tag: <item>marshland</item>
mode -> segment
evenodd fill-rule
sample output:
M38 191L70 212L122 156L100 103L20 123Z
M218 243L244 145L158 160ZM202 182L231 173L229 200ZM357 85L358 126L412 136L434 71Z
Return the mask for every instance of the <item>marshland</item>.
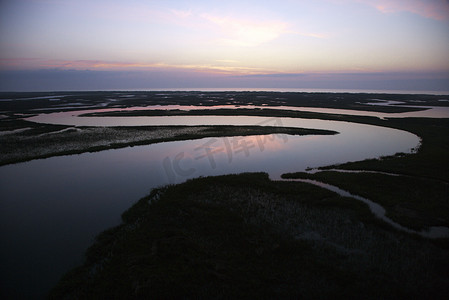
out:
M343 297L368 299L422 297L445 298L449 284L449 245L446 230L449 226L449 120L447 96L381 94L248 92L56 92L52 93L0 93L0 124L2 240L7 241L1 248L3 260L2 279L6 296L19 297L79 298L206 297L318 298ZM387 218L407 229L402 231L374 216L367 205L355 199L291 178L314 179L371 200L383 208ZM418 232L440 227L442 234L436 238L422 237Z

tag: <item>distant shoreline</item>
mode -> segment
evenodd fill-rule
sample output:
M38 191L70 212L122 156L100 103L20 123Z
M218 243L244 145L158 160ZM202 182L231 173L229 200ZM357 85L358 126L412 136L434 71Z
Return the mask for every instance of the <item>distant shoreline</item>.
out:
M187 87L182 88L146 88L124 89L85 89L75 90L71 89L55 90L22 90L24 91L16 90L8 90L0 91L0 93L48 93L71 92L146 92L144 91L153 92L201 92L284 92L307 93L327 93L336 94L340 93L359 94L384 94L417 95L449 95L449 90L440 91L436 90L403 90L361 89L335 89L313 88L240 88L236 87L224 88L209 88Z

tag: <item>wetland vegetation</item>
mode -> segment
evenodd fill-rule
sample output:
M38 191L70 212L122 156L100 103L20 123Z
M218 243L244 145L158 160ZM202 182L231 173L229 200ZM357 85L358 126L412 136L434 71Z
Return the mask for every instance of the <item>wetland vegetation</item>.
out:
M372 216L366 206L349 198L343 198L329 191L304 183L271 181L266 174L253 173L195 179L182 184L156 189L122 215L123 224L101 234L87 252L85 264L69 272L53 291L51 297L55 299L142 298L321 298L377 299L420 298L444 299L449 289L448 266L449 252L433 242L394 231Z
M408 118L377 121L385 126L406 130L414 133L421 137L422 141L419 149L416 153L408 155L399 153L393 156L356 162L350 162L339 165L321 167L320 171L312 174L303 172L284 174L282 178L304 178L313 179L335 185L343 189L374 201L382 205L386 210L389 217L404 226L414 229L421 229L427 226L449 226L449 119L414 119ZM338 172L333 169L347 170L372 171L380 173L360 173Z
M334 131L313 129L260 126L146 126L124 127L79 127L59 125L39 124L23 120L1 121L3 126L0 134L2 141L0 145L0 165L56 156L84 153L142 145L179 140L197 139L207 137L241 136L273 134L308 135L329 135L338 133Z
M156 188L123 214L121 224L102 233L86 253L85 263L66 274L49 295L55 299L142 298L315 298L384 299L421 298L446 299L449 289L449 239L430 240L398 231L374 217L365 204L306 183L270 180L265 173L243 174L193 179L181 184ZM381 204L391 219L404 226L417 230L432 226L449 226L449 119L411 118L378 118L267 109L254 110L247 109L227 110L116 112L109 115L237 115L312 118L360 123L395 128L411 132L421 137L421 145L414 154L398 153L394 156L322 167L315 173L304 172L284 174L283 178L309 178L328 183ZM33 123L19 119L22 112L28 116L43 108L35 104L27 108L22 100L1 102L4 118L0 120L2 127L2 164L38 158L174 140L214 136L248 135L274 133L303 134L332 134L336 132L274 127L197 126L193 127L76 127ZM85 106L120 107L165 104L188 105L259 105L263 104L276 105L310 106L394 112L416 110L422 108L388 107L365 105L375 99L403 101L408 105L447 106L444 96L421 95L349 94L242 92L238 93L164 92L132 92L133 97L125 97L129 93L100 92L96 93L71 93L67 96L43 94L21 95L1 94L2 98L27 98L44 97L41 104L51 111L70 110L75 100ZM342 173L334 169L368 171L364 173ZM65 105L56 107L53 103L66 100ZM5 102L11 102L11 109L5 108Z

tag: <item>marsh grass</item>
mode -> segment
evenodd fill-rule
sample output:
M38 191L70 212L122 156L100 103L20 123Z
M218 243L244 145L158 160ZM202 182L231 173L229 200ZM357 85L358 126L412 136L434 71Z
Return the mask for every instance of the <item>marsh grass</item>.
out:
M447 269L449 258L447 251L425 240L417 239L380 226L374 219L366 206L323 189L311 185L293 182L275 182L269 180L267 174L257 173L193 179L182 184L156 189L123 214L123 224L99 235L94 245L87 251L85 264L66 275L50 295L53 299L68 298L99 299L114 298L295 298L315 299L320 298L337 298L392 299L425 296L443 299L449 290Z
M432 179L439 180L449 184L449 119L408 118L372 121L365 120L371 124L400 129L411 132L417 135L422 139L421 145L416 153L408 155L398 155L355 162L349 162L344 164L325 167L321 169L328 169L337 168L351 170L366 170L379 171Z
M432 226L449 226L449 119L427 119L408 118L376 121L390 127L409 131L421 137L421 145L416 153L410 154L399 154L387 157L324 167L320 168L323 172L313 174L301 173L284 174L283 178L310 178L337 186L354 194L362 196L380 204L386 209L386 215L394 221L404 226L417 230ZM385 174L365 173L346 173L325 171L330 169L373 171L392 173L399 176L390 176Z
M338 132L327 130L292 128L267 126L166 126L107 127L76 127L41 124L20 120L8 121L2 120L0 124L3 131L9 131L26 128L26 131L0 136L0 165L26 161L34 159L99 151L164 142L195 139L209 137L238 136L273 134L310 135L332 135Z
M36 109L48 111L75 110L77 106L94 108L103 107L112 108L110 107L120 108L137 106L160 105L202 105L206 106L231 104L236 105L263 105L274 106L281 105L315 107L339 108L388 112L414 111L422 109L417 107L391 106L381 106L367 105L366 103L376 101L372 99L402 101L408 106L424 105L437 106L442 106L446 104L438 100L448 96L429 95L374 94L370 93L326 93L318 92L312 93L290 92L240 92L236 91L220 92L188 91L163 91L135 91L131 92L123 91L103 91L73 92L0 92L0 99L9 99L13 101L0 101L0 111L11 113L36 113ZM24 100L39 96L41 99L32 101ZM58 98L57 102L41 97Z
M340 188L373 201L379 204L386 209L386 216L399 224L418 231L433 226L442 226L449 227L449 185L438 181L406 176L391 176L383 174L361 173L345 173L326 171L311 174L305 173L300 173L284 174L282 178L304 178L316 180L338 186Z

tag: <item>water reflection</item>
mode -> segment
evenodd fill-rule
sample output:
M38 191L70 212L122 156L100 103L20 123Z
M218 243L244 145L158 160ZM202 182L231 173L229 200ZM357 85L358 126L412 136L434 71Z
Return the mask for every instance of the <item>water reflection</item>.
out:
M201 175L208 171L205 169L209 168L212 172L218 168L220 173L230 168L231 172L236 173L236 166L231 166L231 164L235 164L249 168L248 171L255 168L247 165L248 161L253 165L255 160L262 162L262 159L273 162L290 147L286 144L289 140L288 136L284 134L274 134L270 135L245 136L233 137L211 138L201 140L201 144L194 143L190 145L187 143L177 152L170 152L162 161L165 175L169 183L174 183L187 177L193 177ZM268 169L263 164L259 163L259 166L263 169ZM293 144L297 137L290 140ZM282 169L282 164L276 167Z
M152 125L264 125L326 129L338 131L338 135L314 136L271 135L259 136L212 138L164 143L69 156L56 157L0 167L0 174L0 216L1 240L9 242L1 244L0 253L2 260L1 282L14 297L35 298L43 295L64 272L82 261L82 254L98 233L120 222L120 214L140 198L148 193L151 188L170 183L182 182L193 177L246 172L268 172L272 178L278 178L282 173L299 171L314 167L393 154L397 152L409 152L419 144L419 138L411 133L389 128L343 122L305 119L249 117L185 116L181 117L165 117L141 118ZM126 124L135 124L135 118L124 118ZM72 120L95 120L95 118L78 118ZM117 125L117 118L108 121L113 125ZM109 118L96 118L104 121Z
M449 107L442 107L414 106L425 110L420 111L397 113L389 113L340 109L305 107L279 106L269 106L271 107L250 105L242 106L231 105L211 106L194 106L172 105L155 105L153 106L122 108L114 108L61 112L46 114L42 114L32 117L26 119L35 122L66 125L81 126L119 126L132 126L153 125L152 122L153 117L83 117L79 116L88 113L95 113L121 111L158 110L170 110L175 109L188 111L193 110L237 109L239 108L254 109L262 109L287 110L319 113L348 115L377 117L382 119L387 118L426 117L427 118L449 118Z

